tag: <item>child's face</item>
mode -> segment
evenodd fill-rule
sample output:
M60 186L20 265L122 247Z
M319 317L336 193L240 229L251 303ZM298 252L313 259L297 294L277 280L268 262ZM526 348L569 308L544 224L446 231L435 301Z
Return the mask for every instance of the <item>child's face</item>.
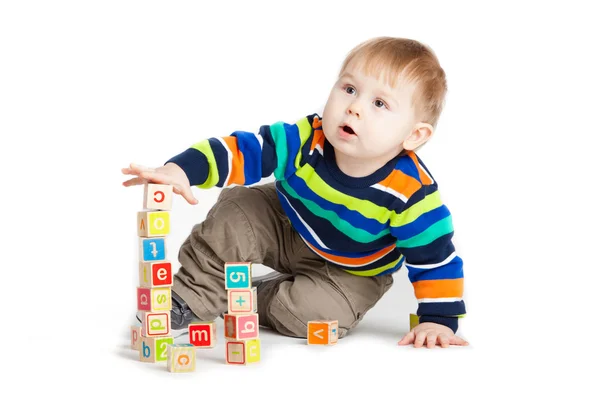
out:
M386 83L383 76L379 79L364 74L361 70L350 65L340 77L332 89L325 107L323 115L323 130L326 137L336 150L336 156L340 153L347 159L351 159L362 162L377 162L382 165L398 154L403 150L403 142L410 134L415 122L415 113L411 103L412 96L415 88L414 84L406 84L399 81L394 89Z

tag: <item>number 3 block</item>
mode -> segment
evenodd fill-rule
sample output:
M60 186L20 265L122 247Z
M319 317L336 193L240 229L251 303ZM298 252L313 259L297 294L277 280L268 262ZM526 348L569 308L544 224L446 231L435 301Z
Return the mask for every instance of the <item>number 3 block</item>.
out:
M248 289L252 288L251 276L252 263L225 263L225 289Z
M170 214L166 211L141 211L137 213L138 236L143 237L148 237L167 236L170 231Z
M338 337L338 321L336 320L331 321L321 320L315 321L309 321L307 329L307 344L312 345L332 345L337 343Z
M172 185L156 184L146 184L144 188L144 194L143 207L147 209L156 210L171 210L172 206L172 199L173 189Z
M168 356L168 345L173 345L173 337L167 336L165 337L142 337L140 345L140 361L153 363L155 362L166 361Z

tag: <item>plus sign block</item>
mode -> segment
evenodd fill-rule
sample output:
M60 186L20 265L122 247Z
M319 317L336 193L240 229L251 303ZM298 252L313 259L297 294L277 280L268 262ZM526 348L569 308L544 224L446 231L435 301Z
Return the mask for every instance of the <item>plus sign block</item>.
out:
M216 325L213 320L208 322L190 323L188 326L189 343L196 347L211 348L215 346L216 342Z
M148 362L153 363L157 362L166 361L168 357L168 345L173 345L173 337L167 336L161 337L142 337L140 344L140 360L144 362Z
M307 344L312 345L332 345L337 343L338 337L338 320L316 320L314 321L309 321L307 329Z
M149 238L139 237L139 260L142 262L148 262L166 260L166 253L165 238L163 237Z
M225 314L224 316L225 338L235 340L244 340L258 338L259 332L259 319L257 313L251 313L242 315L232 314Z
M155 287L167 287L173 285L172 274L172 264L168 261L161 261L157 262L139 262L139 281L140 287L150 288Z
M257 337L256 339L244 340L236 341L238 340L228 340L226 343L226 364L233 364L244 365L260 362L260 341Z
M151 312L145 311L142 314L142 326L141 335L145 337L168 336L171 332L171 328L170 311Z
M172 309L171 296L171 287L148 288L138 287L137 290L137 298L138 310L143 311L166 311Z
M178 344L176 345L169 345L167 353L167 370L174 373L183 372L192 372L195 370L196 358L196 348L191 344Z
M225 287L227 290L232 289L248 289L252 288L252 284L251 280L252 276L252 263L226 263L224 268L225 272Z
M257 303L256 298L257 294L256 287L249 289L232 289L227 291L228 297L228 314L257 313Z
M138 236L143 237L154 237L165 236L170 233L170 216L168 211L141 211L137 213L137 218Z
M151 210L171 210L172 206L173 190L172 185L158 184L153 184L149 183L144 186L143 208Z

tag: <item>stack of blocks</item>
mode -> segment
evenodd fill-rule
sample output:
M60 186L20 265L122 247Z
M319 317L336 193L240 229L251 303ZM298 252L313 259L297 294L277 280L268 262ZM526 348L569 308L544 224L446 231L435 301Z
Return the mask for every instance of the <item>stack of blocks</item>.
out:
M260 341L258 337L259 325L259 317L257 311L257 295L256 288L252 286L252 263L240 263L228 262L224 266L228 308L227 312L224 316L224 320L226 363L230 364L245 365L260 362Z
M139 285L137 289L137 308L142 314L142 322L141 327L132 327L132 348L137 349L141 361L153 363L167 360L168 354L168 347L173 344L170 319L171 305L172 265L167 259L165 239L170 230L170 213L173 189L171 185L145 184L144 189L143 211L137 212L137 231L139 239Z

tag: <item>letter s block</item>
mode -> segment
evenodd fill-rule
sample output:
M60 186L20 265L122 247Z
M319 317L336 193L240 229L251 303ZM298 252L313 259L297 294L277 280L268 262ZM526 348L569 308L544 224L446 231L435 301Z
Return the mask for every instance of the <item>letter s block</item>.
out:
M148 288L157 287L167 287L173 285L172 272L172 265L170 261L161 261L157 262L139 262L139 281L140 287Z
M171 287L149 288L137 287L137 306L139 311L168 311L172 309L171 294Z
M143 237L158 237L167 236L170 232L170 213L167 211L139 211L137 214L137 218L138 236Z
M317 320L315 321L308 321L307 328L307 344L312 345L332 345L337 343L338 337L338 320Z
M191 344L168 345L167 362L167 368L169 372L192 372L195 370L196 358L196 348Z
M140 345L140 361L153 363L163 361L167 361L168 355L168 346L173 344L173 337L167 336L161 337L142 337Z
M173 185L157 184L153 184L149 183L144 186L143 208L153 210L171 210L172 206Z
M214 321L191 323L188 326L189 343L196 347L211 348L215 346L216 342L216 325Z
M246 365L248 364L260 362L260 339L250 339L252 340L232 341L227 340L226 347L226 364L232 364Z
M258 338L259 334L259 319L257 313L252 313L246 314L239 315L233 314L225 314L224 317L225 336L227 339L238 340L242 340Z
M252 276L252 263L226 263L224 268L225 272L225 289L248 289L252 288L252 284L251 280Z

